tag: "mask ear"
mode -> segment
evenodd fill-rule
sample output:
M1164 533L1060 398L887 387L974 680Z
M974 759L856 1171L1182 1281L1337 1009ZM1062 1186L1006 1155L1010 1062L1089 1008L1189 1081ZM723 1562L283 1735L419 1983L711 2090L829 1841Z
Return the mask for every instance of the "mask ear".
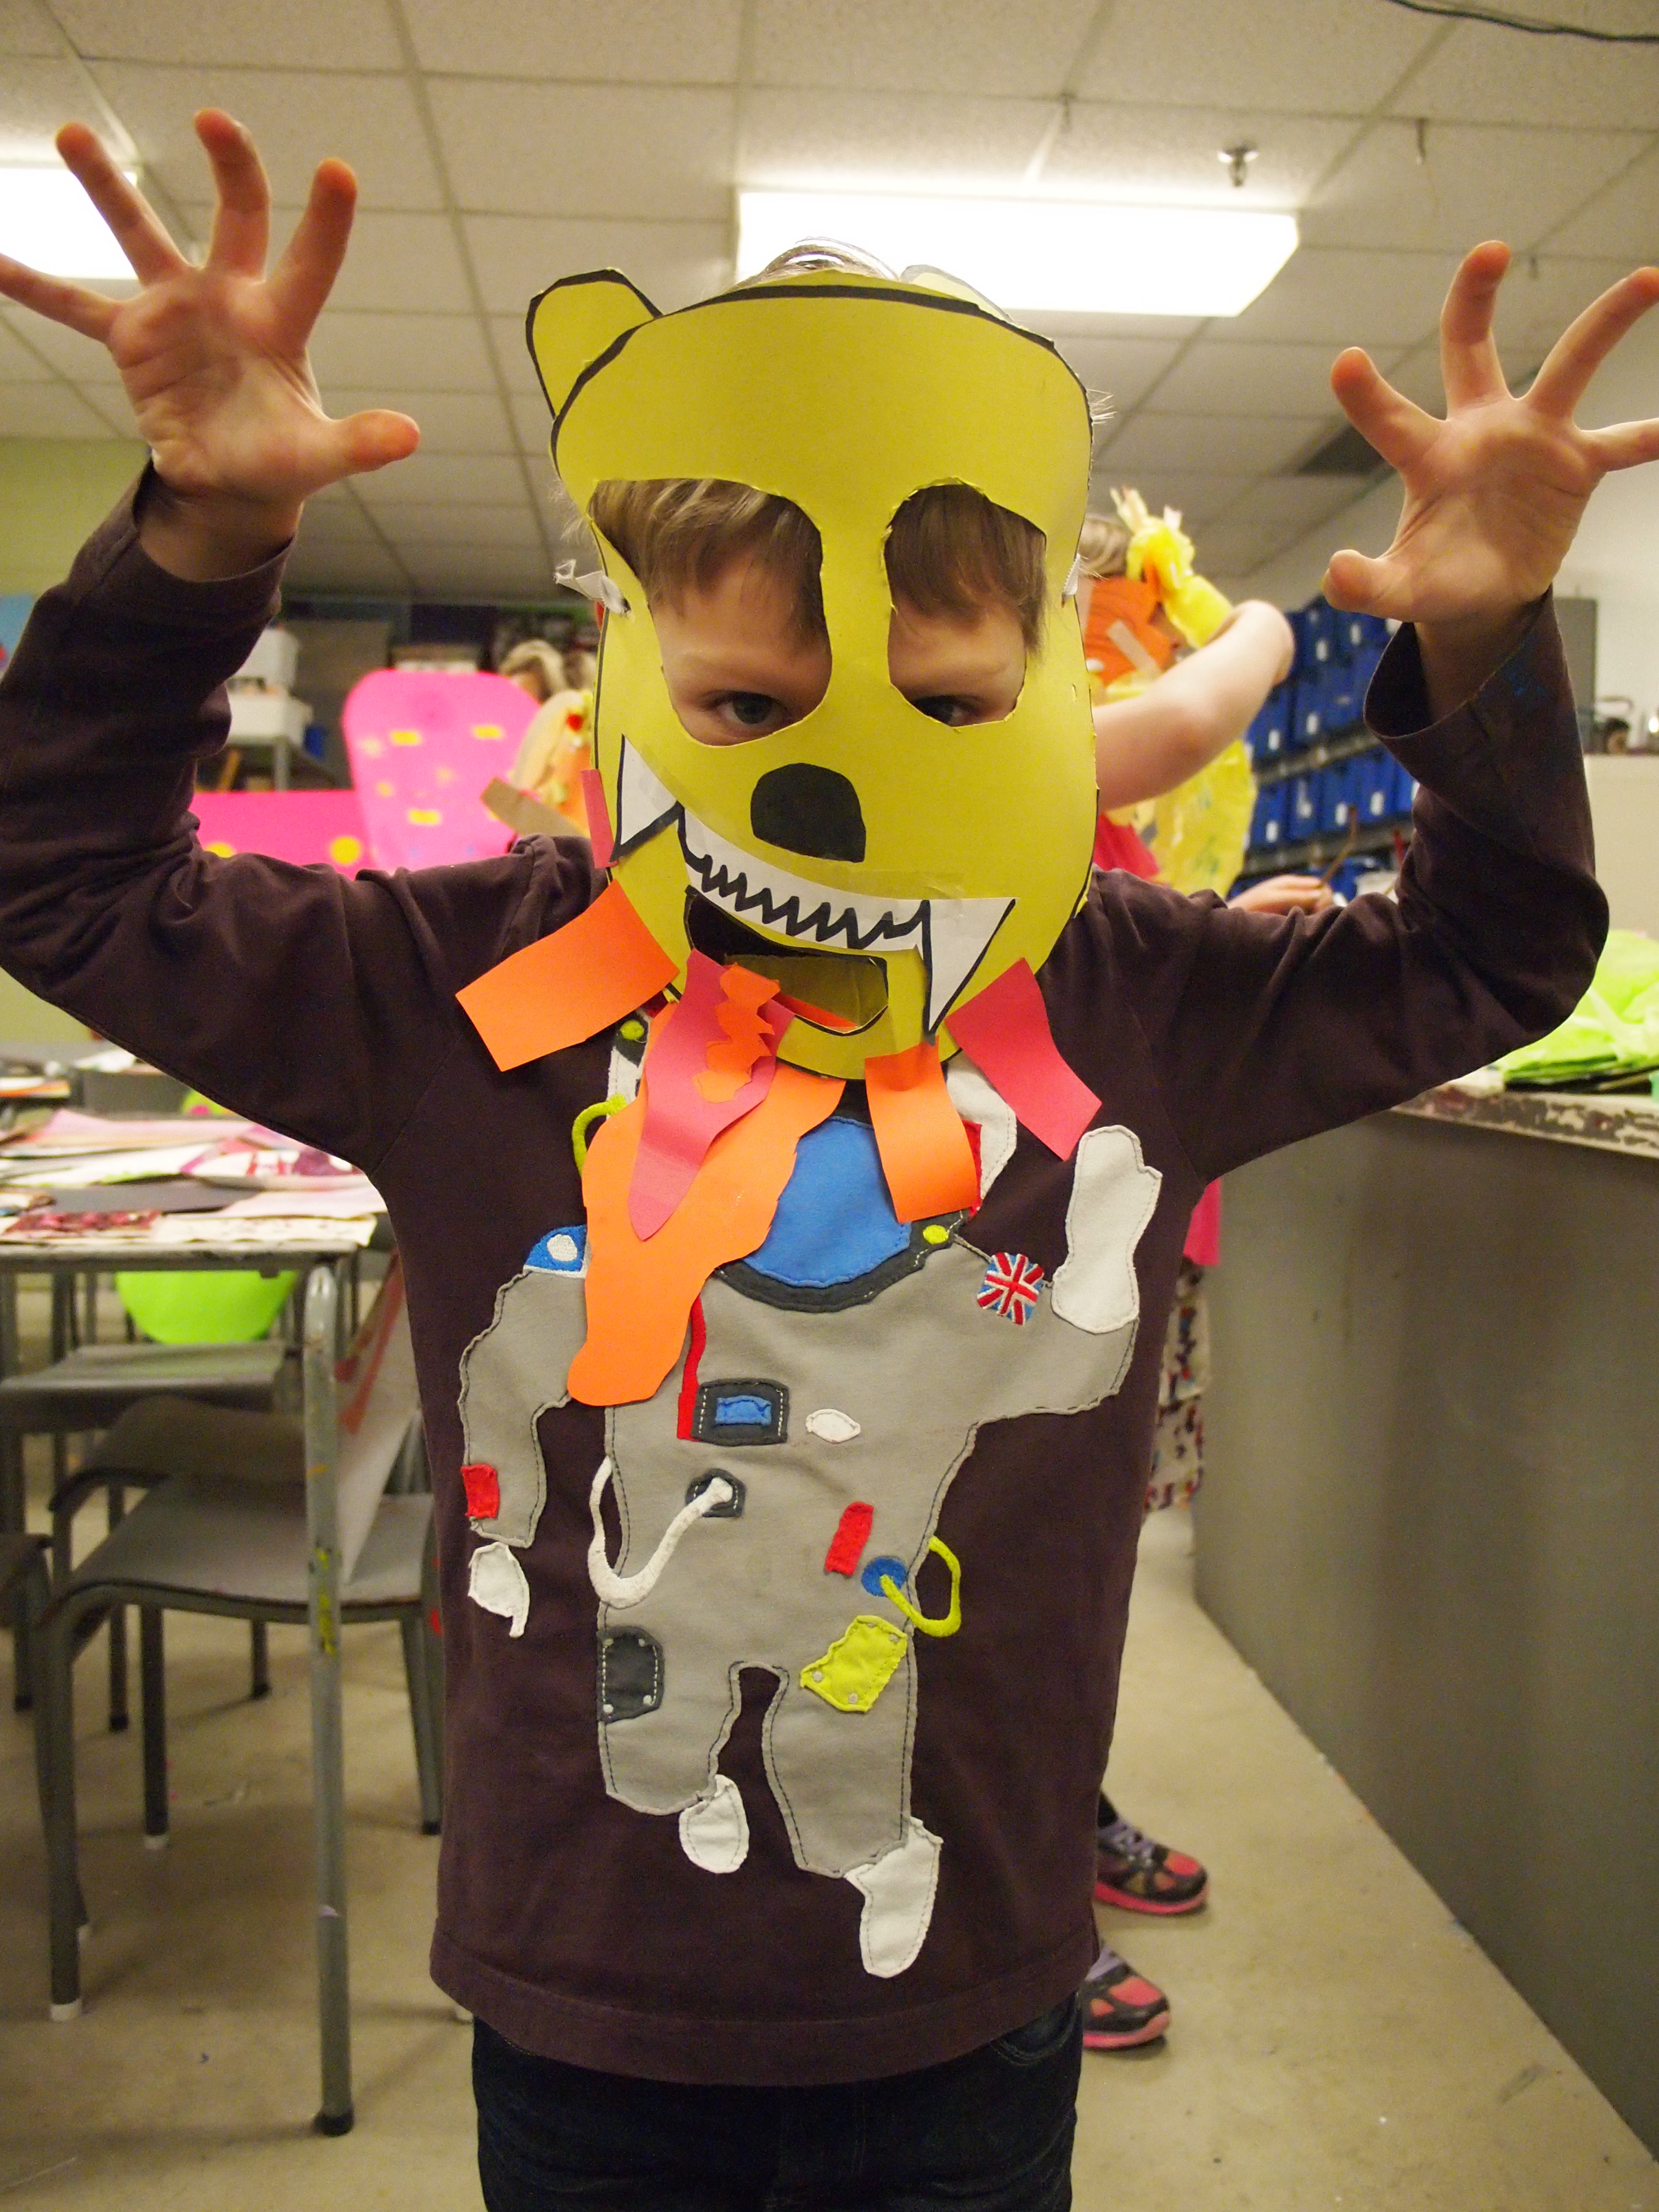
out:
M561 280L532 301L526 321L526 337L549 405L556 422L584 374L628 331L658 316L659 311L629 281L614 270L600 270Z

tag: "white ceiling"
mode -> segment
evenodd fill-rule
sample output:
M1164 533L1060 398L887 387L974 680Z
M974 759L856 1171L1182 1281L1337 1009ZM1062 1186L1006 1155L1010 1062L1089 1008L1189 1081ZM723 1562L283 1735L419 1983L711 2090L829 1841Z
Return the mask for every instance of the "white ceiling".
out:
M205 228L205 167L189 128L198 105L226 105L252 127L289 217L320 155L348 157L362 184L357 237L313 355L331 406L402 405L422 423L423 447L410 462L313 503L290 574L301 586L447 597L539 596L562 545L540 399L522 343L525 302L558 274L614 263L668 307L729 280L734 185L920 185L1087 198L1225 203L1234 196L1216 152L1242 138L1261 149L1241 199L1300 214L1304 246L1257 302L1231 321L1057 318L1044 325L1088 381L1112 391L1121 411L1102 447L1097 486L1133 478L1152 502L1183 507L1211 573L1238 580L1324 524L1360 487L1291 471L1339 423L1326 379L1339 345L1362 342L1415 398L1436 400L1435 318L1457 250L1483 235L1506 236L1520 257L1503 303L1501 339L1511 373L1528 373L1563 321L1637 258L1659 258L1659 49L1536 37L1409 12L1385 0L1058 0L1014 10L1003 0L0 0L0 161L46 154L60 120L84 115L142 164L163 211L196 239ZM0 435L106 437L131 427L106 358L86 342L8 309L0 321ZM1654 0L1511 0L1512 6L1616 31L1652 30Z

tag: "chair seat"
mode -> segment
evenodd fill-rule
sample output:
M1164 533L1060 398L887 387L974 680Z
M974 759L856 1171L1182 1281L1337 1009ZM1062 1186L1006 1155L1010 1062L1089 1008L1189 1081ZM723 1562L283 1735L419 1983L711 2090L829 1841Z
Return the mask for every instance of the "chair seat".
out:
M64 1598L85 1589L142 1589L186 1610L192 1597L216 1604L305 1610L308 1597L306 1510L303 1484L252 1484L219 1473L174 1475L149 1491L81 1565L64 1586ZM418 1602L433 1501L428 1494L382 1497L341 1603L343 1612Z
M299 1416L211 1406L195 1399L160 1395L141 1400L121 1413L85 1454L77 1480L118 1478L143 1487L179 1475L228 1476L245 1484L302 1486L305 1476L303 1422Z
M0 1430L32 1433L104 1427L127 1408L157 1393L177 1392L216 1407L261 1410L270 1406L286 1354L281 1341L262 1340L252 1342L212 1345L92 1345L79 1348L46 1367L0 1379Z

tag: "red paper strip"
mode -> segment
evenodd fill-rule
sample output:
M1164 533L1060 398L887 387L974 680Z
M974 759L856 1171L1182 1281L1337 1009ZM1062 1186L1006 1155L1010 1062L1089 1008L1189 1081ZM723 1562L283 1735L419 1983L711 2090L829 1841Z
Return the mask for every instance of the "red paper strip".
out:
M609 867L614 848L614 834L609 815L602 775L595 768L585 768L580 774L580 783L584 805L588 835L595 864L601 868Z
M575 920L513 955L458 993L457 997L499 1067L505 1071L590 1037L643 1005L668 985L677 972L677 963L656 942L618 884L613 883Z
M866 1099L890 1196L901 1224L953 1212L972 1210L979 1201L979 1175L965 1127L945 1089L937 1046L927 1040L901 1053L872 1057L866 1062Z
M1042 997L1029 963L1021 959L950 1014L947 1024L954 1042L972 1058L1024 1127L1061 1158L1069 1158L1102 1103L1065 1062L1054 1042Z
M824 1571L851 1577L855 1571L872 1528L874 1508L867 1503L855 1502L846 1506L825 1557Z
M694 949L690 955L683 996L654 1021L642 1068L643 1128L629 1194L629 1219L641 1241L656 1234L683 1200L715 1137L758 1104L770 1089L776 1066L776 1049L791 1017L765 1003L775 995L776 984L738 966L723 967Z

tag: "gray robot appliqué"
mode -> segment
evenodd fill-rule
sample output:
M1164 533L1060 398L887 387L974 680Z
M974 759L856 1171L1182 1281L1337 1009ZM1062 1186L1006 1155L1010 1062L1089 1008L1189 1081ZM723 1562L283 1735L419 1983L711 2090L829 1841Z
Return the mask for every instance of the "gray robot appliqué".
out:
M1049 1282L1022 1255L976 1251L957 1220L901 1226L894 1217L868 1127L838 1115L805 1137L768 1240L750 1259L722 1268L703 1289L684 1359L649 1401L611 1408L592 1493L591 1574L599 1602L598 1736L607 1791L641 1814L676 1817L687 1857L714 1875L741 1865L750 1842L742 1796L716 1765L738 1710L739 1669L768 1668L778 1680L763 1732L766 1772L801 1869L850 1881L861 1892L860 1954L871 1974L902 1973L918 1956L931 1919L941 1844L909 1810L917 1632L949 1633L972 1598L973 1560L957 1562L935 1535L945 1495L984 1423L1032 1412L1073 1413L1100 1403L1120 1388L1133 1349L1139 1308L1133 1253L1155 1208L1160 1181L1125 1127L1091 1130L1075 1154L1066 1261ZM460 1403L467 1463L495 1476L498 1510L475 1516L471 1595L520 1634L531 1599L516 1551L532 1541L546 1495L536 1419L566 1400L567 1367L585 1335L582 1231L550 1231L498 1295L494 1320L462 1357ZM981 1195L1012 1153L1013 1115L971 1066L958 1057L949 1074L955 1104L981 1130ZM601 1508L608 1486L621 1524L620 1553L608 1558Z

